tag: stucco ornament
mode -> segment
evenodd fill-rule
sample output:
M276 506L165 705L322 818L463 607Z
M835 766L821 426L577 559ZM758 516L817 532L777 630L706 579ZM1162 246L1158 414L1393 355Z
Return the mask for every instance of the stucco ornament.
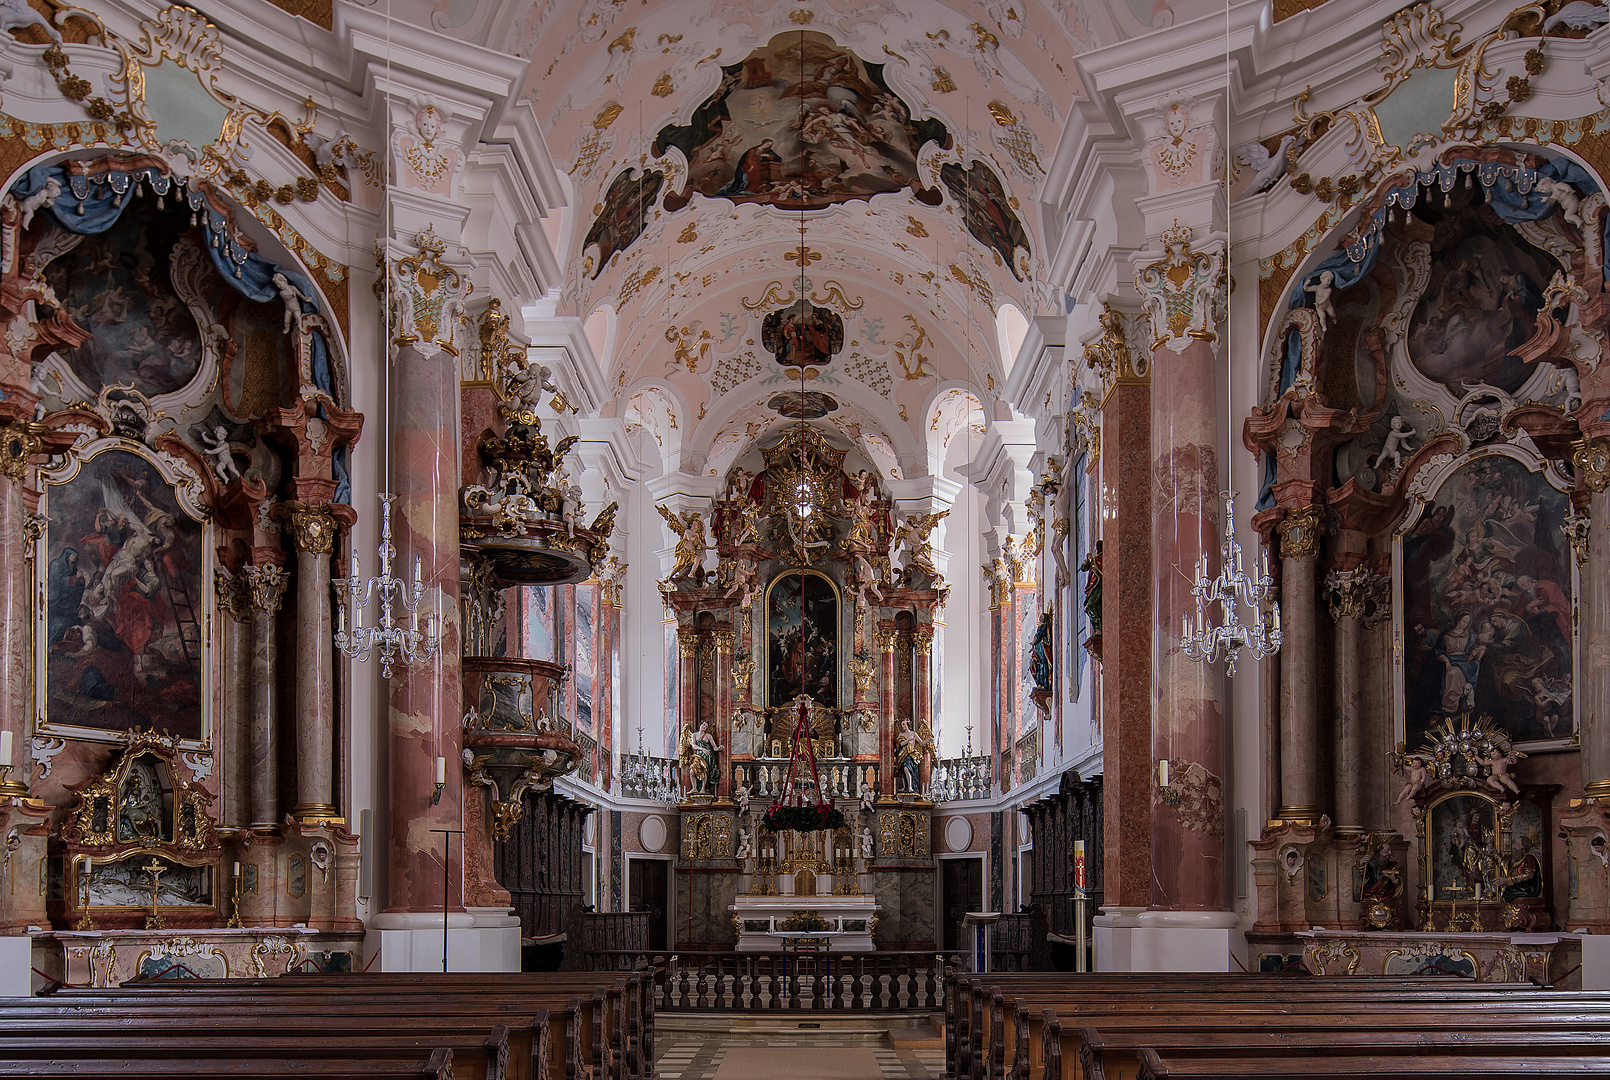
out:
M1143 306L1152 323L1153 349L1163 345L1180 354L1195 340L1218 342L1217 323L1224 307L1225 269L1223 243L1216 241L1207 243L1207 251L1195 250L1191 228L1176 221L1162 236L1165 252L1164 258L1143 268L1137 275L1136 282L1143 298Z

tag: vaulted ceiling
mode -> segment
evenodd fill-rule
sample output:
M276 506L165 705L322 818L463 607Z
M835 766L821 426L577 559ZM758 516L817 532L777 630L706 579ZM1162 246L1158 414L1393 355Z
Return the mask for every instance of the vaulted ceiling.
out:
M1081 92L1075 59L1080 53L1195 14L1165 0L1118 0L1085 6L1066 0L894 0L762 3L751 0L444 0L419 15L440 30L530 59L524 95L542 125L549 151L572 188L563 222L548 229L567 274L557 311L585 319L620 415L648 388L668 402L682 439L723 462L734 459L779 418L774 395L804 383L831 424L883 467L920 461L936 404L947 388L965 383L993 410L1023 316L1064 312L1065 299L1046 283L1050 243L1037 196L1069 109ZM803 226L804 290L843 327L836 352L774 355L764 318L800 298Z

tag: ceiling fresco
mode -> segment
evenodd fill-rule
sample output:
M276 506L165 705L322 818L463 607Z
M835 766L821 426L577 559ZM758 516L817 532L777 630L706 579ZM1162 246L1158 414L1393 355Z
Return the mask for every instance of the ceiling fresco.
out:
M531 59L522 105L533 109L571 193L556 251L569 273L555 310L586 319L604 311L613 323L611 354L598 360L620 408L644 386L676 401L683 440L709 455L735 456L755 436L742 433L778 419L766 403L791 385L846 403L822 422L853 428L864 452L924 468L927 427L945 386L962 383L996 409L1009 361L999 354L998 314L1008 304L1028 316L1065 312L1067 301L1045 282L1053 245L1039 216L1040 186L1072 103L1083 95L1075 60L1081 53L1220 8L1207 0L1121 0L1088 6L1062 0L827 0L811 4L725 0L443 0L428 15L438 29ZM762 323L798 300L802 278L811 303L839 322L831 350L799 339L797 363L781 355Z

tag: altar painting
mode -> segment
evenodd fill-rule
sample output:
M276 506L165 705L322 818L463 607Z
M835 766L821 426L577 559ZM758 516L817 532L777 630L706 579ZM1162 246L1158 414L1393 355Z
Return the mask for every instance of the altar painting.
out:
M1568 740L1575 730L1571 555L1560 526L1569 507L1567 496L1549 484L1543 474L1506 455L1492 454L1474 460L1452 474L1402 538L1404 740L1412 749L1440 718L1464 715L1489 716L1517 743Z
M64 313L91 335L77 347L57 350L76 376L93 395L109 385L131 386L148 397L178 390L194 377L202 363L202 343L195 319L172 283L172 272L182 265L194 266L199 274L212 275L200 230L189 236L188 213L176 204L166 210L125 213L104 233L86 236L46 266L43 275L59 297Z
M780 574L769 590L766 609L767 658L767 700L772 706L782 705L804 694L823 706L837 707L838 596L832 582L818 573L793 571Z
M865 62L818 31L780 34L736 64L722 68L722 79L714 94L696 109L689 124L662 128L653 149L658 155L675 145L689 158L687 187L666 197L665 209L674 211L686 205L695 194L795 208L823 206L909 188L931 205L941 196L922 187L917 166L919 149L931 140L946 146L951 140L942 122L912 118L910 107L893 92L883 78L883 65Z
M147 727L192 740L202 736L202 527L178 506L173 491L153 464L135 453L110 449L87 460L69 482L48 486L45 649L46 659L46 714L50 723L116 731Z
M1511 393L1519 389L1536 370L1513 353L1514 349L1533 335L1542 302L1542 289L1559 265L1521 238L1514 228L1503 223L1475 189L1456 188L1449 195L1455 205L1445 208L1430 203L1416 210L1416 216L1431 224L1429 281L1412 314L1407 344L1411 362L1427 377L1442 384L1457 399L1482 382Z

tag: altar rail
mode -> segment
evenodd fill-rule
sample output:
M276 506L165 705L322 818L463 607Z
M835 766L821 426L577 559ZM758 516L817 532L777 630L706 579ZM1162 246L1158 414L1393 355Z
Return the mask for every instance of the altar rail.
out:
M656 953L633 950L600 950L587 953L588 967L593 970L629 970L645 965L655 969L655 1011L678 1013L735 1012L845 1012L851 1010L938 1012L944 1009L945 971L959 967L961 955L928 952L818 953Z

